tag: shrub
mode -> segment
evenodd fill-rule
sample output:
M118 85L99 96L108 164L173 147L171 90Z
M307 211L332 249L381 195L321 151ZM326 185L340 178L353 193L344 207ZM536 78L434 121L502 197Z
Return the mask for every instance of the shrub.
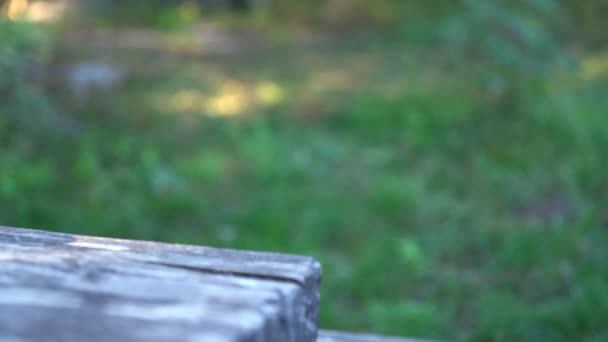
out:
M0 99L0 111L2 119L21 124L37 122L42 114L52 110L50 103L40 90L35 86L35 79L41 67L40 61L44 56L48 43L47 37L35 26L27 23L9 21L0 19Z

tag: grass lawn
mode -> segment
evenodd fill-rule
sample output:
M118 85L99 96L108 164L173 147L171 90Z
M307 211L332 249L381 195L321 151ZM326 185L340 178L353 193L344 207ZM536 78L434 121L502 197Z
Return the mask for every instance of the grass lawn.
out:
M505 341L600 341L608 339L608 176L608 85L606 78L584 79L571 75L551 77L533 96L520 96L507 102L476 90L468 65L444 62L437 52L416 50L374 40L276 48L228 57L173 58L147 53L113 56L132 71L127 82L117 89L92 93L86 100L55 91L58 105L77 132L65 135L53 126L31 131L18 130L10 122L0 121L0 220L2 224L87 234L304 254L316 256L324 265L321 324L330 328L429 338Z

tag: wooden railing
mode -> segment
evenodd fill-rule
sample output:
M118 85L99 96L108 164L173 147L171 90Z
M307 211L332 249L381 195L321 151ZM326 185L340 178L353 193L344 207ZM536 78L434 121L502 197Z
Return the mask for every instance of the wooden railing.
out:
M406 340L318 331L319 288L321 276L321 264L309 257L113 239L81 236L15 228L0 227L0 341L152 341L193 341L210 342L265 341L290 342L321 341L325 342L402 341Z

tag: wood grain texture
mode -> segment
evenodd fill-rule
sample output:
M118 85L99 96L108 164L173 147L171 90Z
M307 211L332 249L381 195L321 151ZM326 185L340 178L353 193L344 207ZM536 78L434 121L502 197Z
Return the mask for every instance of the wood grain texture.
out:
M14 228L0 227L0 341L204 341L217 342L248 341L316 341L321 267L313 258L267 253L250 252L148 242L99 238Z

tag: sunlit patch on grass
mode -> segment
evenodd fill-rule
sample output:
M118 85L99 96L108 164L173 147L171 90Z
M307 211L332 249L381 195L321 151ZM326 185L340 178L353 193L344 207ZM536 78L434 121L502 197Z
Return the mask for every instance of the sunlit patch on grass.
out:
M223 83L216 94L208 98L205 104L205 108L208 115L213 116L233 116L242 114L247 107L253 103L249 89L243 83L236 81L232 81L230 80Z
M608 51L605 52L589 56L583 59L582 64L582 77L587 80L589 80L601 78L608 77Z
M168 96L160 96L158 103L162 109L172 111L194 113L202 115L221 117L238 116L250 114L252 110L277 105L283 101L285 94L283 88L277 83L270 81L261 81L256 84L249 84L241 81L233 80L223 80L215 92L207 92L203 89L191 88L181 89Z
M257 84L255 91L257 101L264 105L277 105L283 100L284 96L284 92L282 87L277 84L273 82L268 81L264 81Z

